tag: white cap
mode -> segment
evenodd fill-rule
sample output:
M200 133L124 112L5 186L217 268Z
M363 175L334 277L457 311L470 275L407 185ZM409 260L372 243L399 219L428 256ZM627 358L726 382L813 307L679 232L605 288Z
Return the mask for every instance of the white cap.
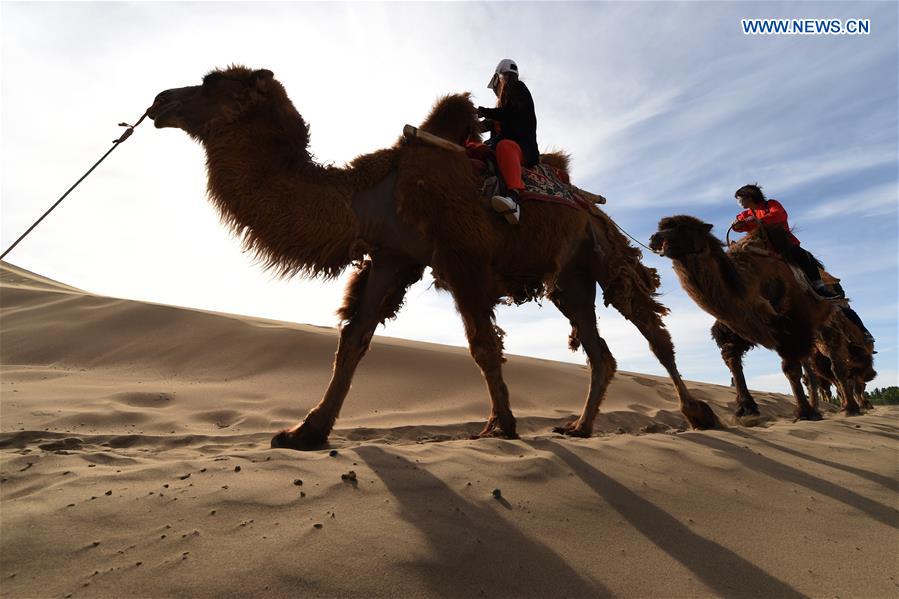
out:
M514 60L510 59L503 59L498 63L493 76L488 84L488 88L489 88L495 91L499 83L500 75L507 73L513 73L517 76L519 74L518 67Z

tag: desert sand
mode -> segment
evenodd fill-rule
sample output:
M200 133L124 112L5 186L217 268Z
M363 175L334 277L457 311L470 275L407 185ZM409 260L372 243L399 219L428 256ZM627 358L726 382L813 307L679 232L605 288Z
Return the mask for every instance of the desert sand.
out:
M899 597L898 409L880 407L861 417L845 418L830 408L822 422L792 422L792 398L760 391L755 395L766 418L754 429L732 425L733 390L693 381L687 386L731 426L725 431L686 432L668 379L620 371L611 386L592 439L566 439L550 431L579 412L589 382L585 367L510 355L506 371L521 440L468 440L481 426L490 406L478 371L465 349L378 337L362 364L328 449L303 453L268 448L272 432L291 425L317 402L328 380L336 341L336 330L92 295L4 263L0 275L0 592L3 597L225 597L230 596L493 597Z

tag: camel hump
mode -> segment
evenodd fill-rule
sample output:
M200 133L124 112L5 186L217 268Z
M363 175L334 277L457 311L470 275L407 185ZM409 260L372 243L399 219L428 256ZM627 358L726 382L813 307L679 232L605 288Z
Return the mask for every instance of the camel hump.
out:
M548 165L570 176L570 171L571 155L565 151L560 150L551 152L540 154L540 162Z

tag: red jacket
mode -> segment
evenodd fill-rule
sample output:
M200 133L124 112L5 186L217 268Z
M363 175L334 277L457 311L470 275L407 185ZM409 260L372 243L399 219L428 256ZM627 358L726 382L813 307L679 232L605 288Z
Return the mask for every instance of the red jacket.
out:
M764 208L755 210L747 209L737 215L734 230L738 232L750 232L756 229L759 221L768 225L781 225L787 232L793 245L800 245L800 241L792 233L788 224L788 216L786 211L778 201L770 198Z

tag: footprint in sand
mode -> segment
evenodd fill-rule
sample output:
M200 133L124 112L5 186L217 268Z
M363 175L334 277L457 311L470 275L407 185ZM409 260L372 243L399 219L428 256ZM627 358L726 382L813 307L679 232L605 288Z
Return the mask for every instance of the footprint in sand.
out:
M165 408L171 406L174 398L173 394L162 392L124 392L111 395L110 399L115 402L133 407L152 408Z

